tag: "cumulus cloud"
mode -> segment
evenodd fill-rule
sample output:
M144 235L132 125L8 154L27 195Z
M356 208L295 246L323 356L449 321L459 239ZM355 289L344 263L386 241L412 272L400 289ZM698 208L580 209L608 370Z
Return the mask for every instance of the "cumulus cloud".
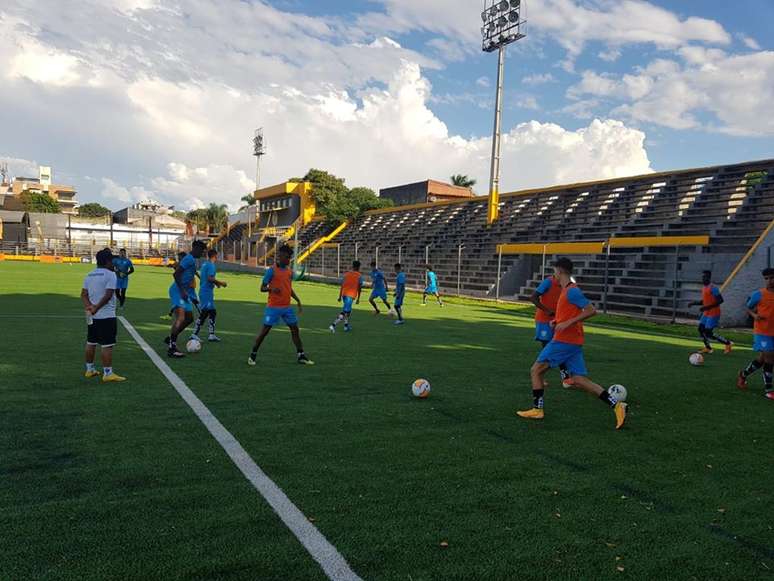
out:
M23 159L2 155L0 155L0 165L7 165L9 174L9 178L18 177L38 177L39 169L39 165L36 161Z
M534 74L523 77L522 82L527 85L539 85L543 84L552 83L556 81L555 77L550 73L545 73L543 74Z
M46 67L22 67L22 73L6 74L6 90L0 96L0 106L11 113L9 124L26 149L43 147L53 166L64 165L70 174L96 175L94 191L81 191L81 199L97 196L113 207L149 196L186 210L212 201L234 205L253 187L254 163L250 144L254 127L264 126L268 152L263 162L262 184L275 183L302 174L310 167L321 167L347 178L350 185L380 187L432 177L444 180L453 173L467 173L487 183L491 138L455 136L429 106L435 98L422 69L439 65L385 36L345 35L335 19L287 15L263 2L223 4L208 0L186 4L185 19L175 2L116 0L89 3L89 9L70 13L68 21L57 17L58 4L42 8L39 3L17 2L15 16L1 15L7 34L0 38L0 70L13 71L9 64L22 57L64 58L53 77ZM508 131L503 144L503 189L510 189L647 171L649 166L642 133L608 119L573 132L551 124L523 124ZM448 3L431 8L392 4L407 24L427 8L437 16ZM459 32L461 23L446 15L431 28L441 34ZM248 28L251 34L235 35L234 31ZM526 107L537 106L536 100L523 102ZM471 21L466 0L465 23ZM33 23L48 22L46 31Z
M591 71L584 72L581 81L569 89L568 96L575 98L586 96L609 99L619 104L612 114L625 118L662 125L674 129L703 128L741 136L757 136L774 135L774 119L770 114L770 105L774 97L774 52L762 52L740 55L729 55L720 50L688 45L677 52L683 61L659 59L632 74L618 75L601 75ZM703 122L699 114L708 114L711 119Z

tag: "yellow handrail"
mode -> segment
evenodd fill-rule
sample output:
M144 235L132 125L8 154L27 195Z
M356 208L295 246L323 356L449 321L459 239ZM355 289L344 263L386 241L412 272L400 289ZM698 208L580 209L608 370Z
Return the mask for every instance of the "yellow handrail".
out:
M750 259L754 253L767 237L774 227L774 221L773 219L740 261L737 264L721 286L721 292L725 291L726 289L739 272Z
M345 221L341 224L329 234L318 239L313 243L312 243L308 249L298 256L297 261L299 264L304 261L323 245L329 242L344 230L348 225L350 223Z

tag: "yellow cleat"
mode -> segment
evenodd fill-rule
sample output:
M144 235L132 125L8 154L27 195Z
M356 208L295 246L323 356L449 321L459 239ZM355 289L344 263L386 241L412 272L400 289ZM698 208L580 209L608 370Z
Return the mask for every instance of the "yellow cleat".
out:
M110 375L103 375L102 380L103 383L112 382L121 382L126 381L126 377L121 376L115 373L111 373Z
M538 419L536 420L544 419L544 413L543 409L533 408L533 409L522 411L517 411L516 414L520 417L530 419Z
M100 371L94 370L87 370L84 374L85 379L86 378L92 378L101 375Z
M724 346L724 354L729 354L732 352L734 344L732 342L728 342L730 343Z
M627 409L627 404L624 402L619 402L615 405L614 410L616 418L616 430L620 429L624 424L626 419Z

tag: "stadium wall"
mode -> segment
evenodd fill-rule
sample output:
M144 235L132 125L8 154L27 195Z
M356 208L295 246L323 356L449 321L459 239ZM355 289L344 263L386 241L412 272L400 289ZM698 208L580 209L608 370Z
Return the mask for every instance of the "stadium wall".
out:
M738 264L721 288L725 302L724 302L721 322L723 326L730 327L749 326L750 322L745 309L747 300L752 292L765 286L761 273L763 269L772 266L774 262L774 221L773 221L744 258Z

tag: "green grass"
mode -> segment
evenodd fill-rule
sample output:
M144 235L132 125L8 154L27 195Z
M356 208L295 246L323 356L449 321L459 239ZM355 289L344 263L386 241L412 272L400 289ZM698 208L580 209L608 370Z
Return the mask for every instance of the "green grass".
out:
M334 287L304 283L295 286L307 306L301 324L306 350L318 365L297 366L288 331L275 329L259 354L259 368L244 364L264 306L255 276L224 274L230 287L218 292L220 334L224 342L170 365L365 579L752 579L774 573L771 439L774 405L760 396L759 376L748 394L734 389L735 374L752 356L743 346L729 356L712 355L703 368L690 368L686 357L699 346L690 328L641 325L609 316L588 327L586 357L593 378L605 385L620 383L628 386L631 415L626 429L616 433L612 413L592 397L558 388L558 376L551 376L546 421L532 423L516 418L513 411L531 404L528 371L537 351L526 310L466 301L421 308L413 295L405 308L408 325L396 329L386 317L373 317L364 303L355 311L353 333L332 335L325 329L337 311ZM130 381L107 386L81 378L84 328L78 296L86 266L0 263L0 314L5 348L0 364L0 530L3 538L0 579L323 579L321 570L233 465L153 364L121 328L114 368ZM162 354L170 270L140 267L131 280L126 316L151 345ZM411 399L408 386L417 376L429 379L434 389L427 402Z

